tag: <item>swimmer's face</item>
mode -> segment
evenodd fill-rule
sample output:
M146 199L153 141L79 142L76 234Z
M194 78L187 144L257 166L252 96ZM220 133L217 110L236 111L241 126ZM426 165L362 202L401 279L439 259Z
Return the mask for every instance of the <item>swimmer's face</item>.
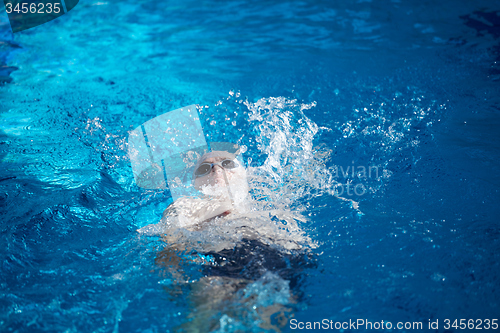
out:
M216 151L204 155L199 161L196 167L194 177L194 184L196 189L201 190L204 186L219 187L227 186L226 181L226 176L228 183L233 184L236 182L243 181L246 185L246 173L240 162L237 161L234 156L226 152L220 152Z

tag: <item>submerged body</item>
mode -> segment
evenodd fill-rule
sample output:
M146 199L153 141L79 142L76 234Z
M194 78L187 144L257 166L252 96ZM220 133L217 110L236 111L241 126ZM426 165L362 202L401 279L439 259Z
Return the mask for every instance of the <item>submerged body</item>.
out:
M211 219L195 230L180 228L164 234L164 238L168 245L157 256L156 262L160 267L165 267L167 275L177 281L173 286L165 289L175 298L186 286L189 292L187 297L191 310L186 323L176 328L176 332L212 332L222 327L224 320L244 319L252 323L254 331L246 327L240 331L251 332L280 332L292 315L294 306L300 297L299 281L303 270L314 265L310 253L298 243L278 236L274 238L264 230L259 231L247 225L252 223L261 224L265 220L254 218L237 218L229 214ZM266 223L273 223L268 216Z

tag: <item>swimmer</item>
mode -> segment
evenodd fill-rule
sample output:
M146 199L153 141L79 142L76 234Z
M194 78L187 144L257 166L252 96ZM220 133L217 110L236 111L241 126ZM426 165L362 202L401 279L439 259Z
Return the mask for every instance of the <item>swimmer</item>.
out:
M175 298L188 288L188 296L183 298L191 302L191 313L187 316L188 322L176 329L186 332L206 332L216 330L225 331L228 327L244 318L243 325L262 332L266 330L279 331L286 323L290 307L300 293L294 289L301 271L310 262L308 249L313 248L311 239L299 228L299 223L307 220L298 211L287 209L294 204L289 198L279 202L273 200L278 192L291 190L287 187L278 188L268 185L264 169L246 169L239 157L239 145L221 142L207 143L195 104L166 113L148 121L130 132L128 149L136 184L142 188L152 190L169 189L173 201L164 212L159 223L146 226L138 230L143 235L161 235L167 246L157 254L155 261L167 281L173 281L166 289L172 291ZM214 151L206 153L209 148Z
M180 331L193 332L208 332L219 328L221 312L236 319L241 316L242 309L257 309L258 325L263 330L278 332L287 322L291 313L290 304L295 303L298 296L291 289L297 284L298 272L305 262L304 253L285 252L281 250L267 238L263 237L263 227L254 225L255 215L251 209L247 171L236 155L225 151L212 151L200 157L194 167L192 174L192 186L202 194L196 198L182 197L165 210L162 220L167 221L174 216L178 218L178 227L172 226L164 235L164 239L169 245L157 255L156 262L159 266L166 267L172 277L181 283L192 280L185 276L184 266L194 263L202 266L203 277L189 285L191 291L188 297L193 310L188 317L189 321L176 329ZM259 282L266 285L274 283L280 285L273 291L280 290L280 301L266 306L248 306L255 303L260 296L256 295L249 295L245 288ZM228 242L221 238L208 238L208 244L192 238L228 234L236 241ZM167 290L177 296L179 288L179 284ZM267 216L266 224L271 225L268 212L266 212ZM230 228L231 223L237 227Z

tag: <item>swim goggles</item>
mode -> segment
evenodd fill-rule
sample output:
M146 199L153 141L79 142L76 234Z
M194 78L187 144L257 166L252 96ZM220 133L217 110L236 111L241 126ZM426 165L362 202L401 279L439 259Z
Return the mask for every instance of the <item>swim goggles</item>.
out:
M210 173L212 169L215 165L217 165L227 170L234 169L240 166L239 165L239 164L234 161L229 159L222 160L224 161L213 163L202 163L196 170L194 174L197 178L202 177Z

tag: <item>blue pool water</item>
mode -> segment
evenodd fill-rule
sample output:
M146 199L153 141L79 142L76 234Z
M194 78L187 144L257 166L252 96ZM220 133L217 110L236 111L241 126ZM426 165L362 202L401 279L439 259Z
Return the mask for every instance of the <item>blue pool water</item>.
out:
M0 231L0 332L169 332L186 322L192 309L189 303L190 282L180 286L176 295L165 291L172 277L154 260L166 244L160 238L141 235L135 230L158 221L170 201L169 191L142 190L135 185L126 149L128 132L148 120L182 106L198 104L208 141L235 141L246 148L244 158L250 168L268 175L273 192L268 203L303 215L300 226L314 243L315 266L304 268L294 292L301 295L290 307L297 322L366 320L374 322L423 322L423 331L446 332L445 319L500 319L500 231L499 227L500 143L500 3L493 1L323 1L104 1L82 0L71 12L47 24L12 35L6 14L0 15ZM242 304L239 316L221 313L218 332L261 332L252 306ZM269 303L280 302L262 281L247 288ZM428 329L428 320L440 322L437 330ZM283 332L299 331L287 323ZM197 265L184 268L196 275Z

